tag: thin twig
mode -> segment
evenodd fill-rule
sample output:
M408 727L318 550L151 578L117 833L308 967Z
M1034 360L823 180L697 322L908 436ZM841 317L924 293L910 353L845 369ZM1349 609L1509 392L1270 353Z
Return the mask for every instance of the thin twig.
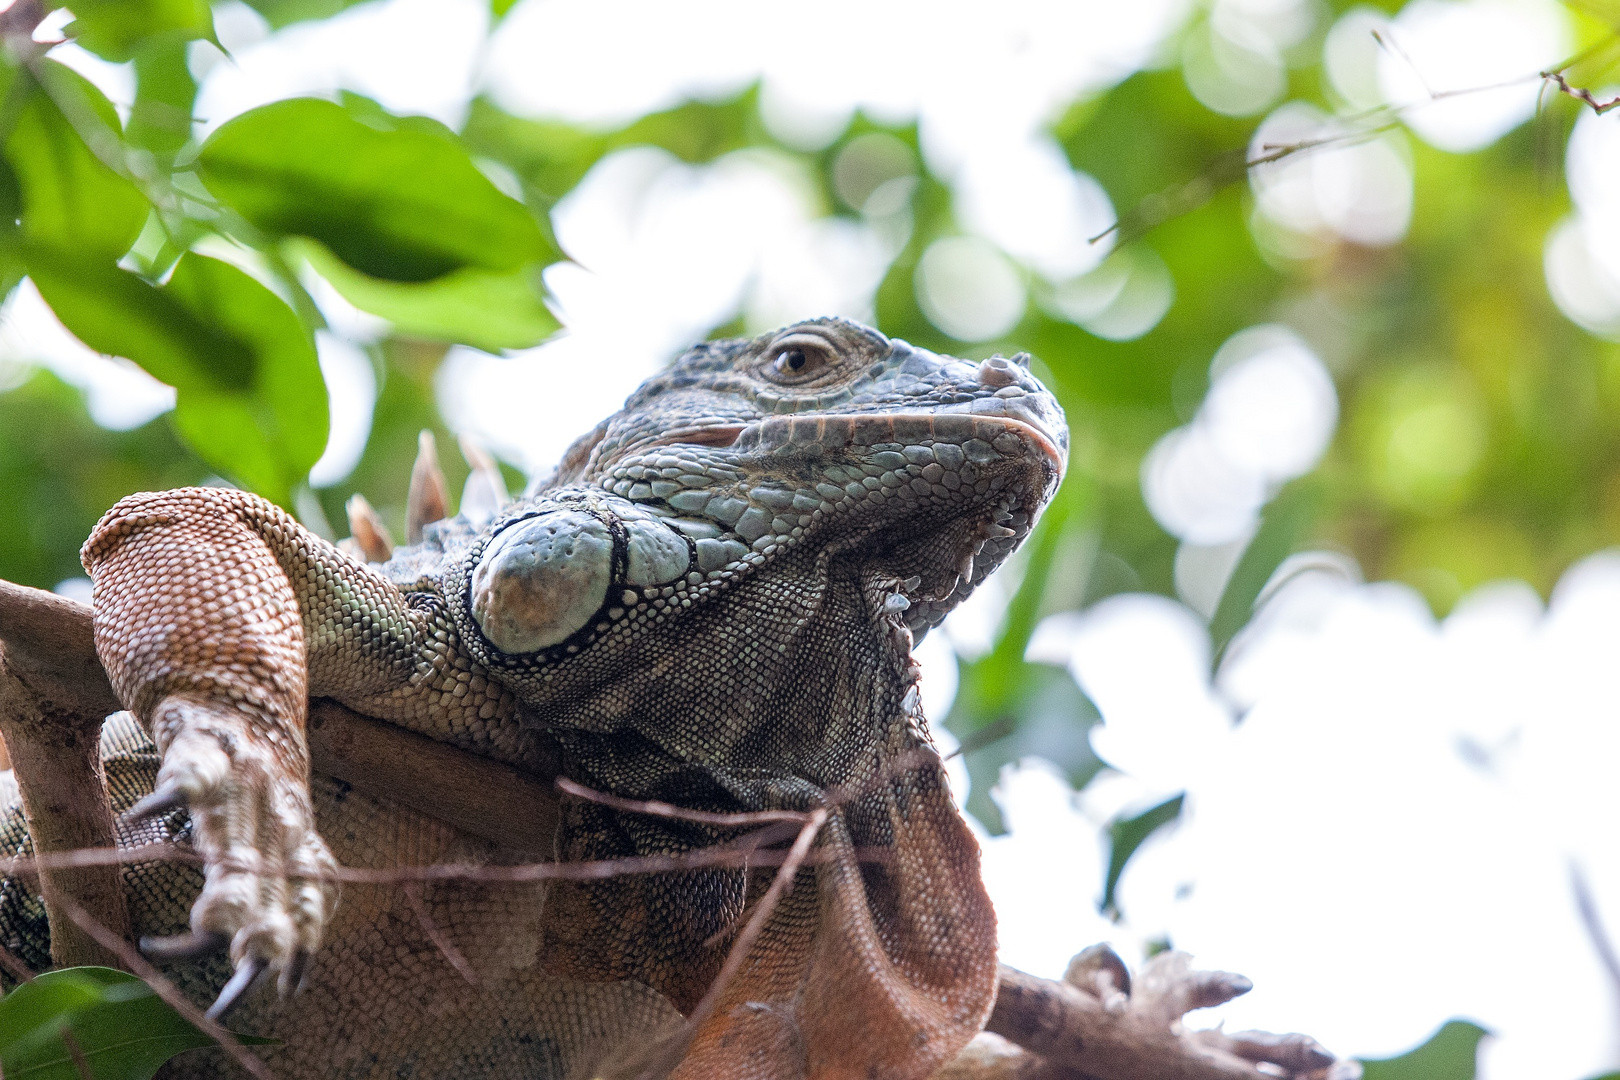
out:
M1588 89L1571 86L1559 71L1544 71L1539 74L1541 78L1555 84L1561 93L1583 102L1592 108L1596 115L1601 115L1620 105L1620 95L1607 102L1598 102Z
M404 885L403 890L414 911L423 930L429 939L438 949L448 962L464 979L469 985L476 988L480 985L477 976L463 954L441 931L428 912L419 883L413 882Z
M1373 28L1370 33L1379 46L1404 62L1410 69L1428 96L1432 99L1437 96L1435 92L1430 86L1417 65L1395 40L1392 34Z
M31 981L34 975L30 968L19 957L4 946L0 944L0 968L4 968L18 983ZM0 1080L3 1080L3 1075L0 1075Z
M163 1000L189 1022L215 1041L234 1060L258 1080L275 1080L263 1061L248 1051L233 1034L201 1011L152 965L137 949L94 919L72 899L66 896L58 896L57 904L81 929L99 944L116 955L129 971L144 981Z
M554 784L560 791L577 798L627 812L721 826L743 826L779 822L804 823L810 815L806 812L783 810L770 810L730 813L720 813L687 809L665 802L653 800L636 800L613 795L595 790L564 777L558 777Z
M1523 75L1490 84L1446 90L1433 90L1412 60L1390 34L1372 30L1375 41L1411 68L1427 99L1400 106L1382 106L1341 119L1348 129L1336 135L1301 140L1291 144L1265 144L1261 155L1251 159L1236 151L1219 157L1197 176L1181 185L1143 198L1135 209L1087 240L1093 245L1117 233L1123 242L1137 238L1164 222L1194 210L1210 200L1217 191L1247 175L1250 170L1305 151L1357 144L1395 127L1407 113L1438 101L1522 85L1533 80L1556 83L1562 92L1586 103L1600 114L1620 106L1620 96L1609 102L1597 102L1587 90L1569 86L1561 72L1612 43L1620 32L1586 50L1552 70Z
M626 857L593 861L499 865L451 863L383 868L340 867L331 872L309 872L308 879L358 884L386 884L435 881L468 881L493 884L530 883L546 880L597 880L625 874L659 873L717 866L778 865L785 854L759 848L785 838L779 822L728 842L676 854ZM200 865L204 860L193 851L169 845L150 844L124 851L103 848L0 859L0 876L28 874L43 869L151 861L173 861ZM863 862L885 862L893 857L887 848L856 850L856 857Z
M795 878L828 814L827 809L818 807L808 813L795 841L774 876L771 884L736 937L719 971L702 998L687 1017L683 1030L684 1037L671 1043L655 1061L642 1071L637 1080L653 1080L664 1075L672 1064L685 1052L696 1032L715 1011L725 990L741 968L757 938L779 902L791 892Z
M725 987L741 967L751 947L778 903L790 893L798 870L808 855L811 846L828 816L826 808L817 808L810 812L794 843L753 913L735 940L725 961L710 988L689 1017L689 1023L694 1029L712 1014Z
M1620 997L1620 957L1606 931L1584 872L1579 865L1571 861L1570 866L1571 885L1579 915L1600 962L1619 1001Z
M40 870L73 869L96 866L123 865L140 862L182 862L201 865L204 861L201 855L190 849L164 842L153 842L129 848L95 847L41 854L12 856L0 858L0 877L28 873L36 873Z

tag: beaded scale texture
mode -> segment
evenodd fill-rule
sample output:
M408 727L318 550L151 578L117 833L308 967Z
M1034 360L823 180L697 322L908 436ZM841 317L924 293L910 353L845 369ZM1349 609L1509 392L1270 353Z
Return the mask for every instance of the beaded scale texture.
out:
M217 992L235 964L264 964L293 995L250 994L231 1026L284 1040L263 1055L277 1077L562 1077L615 1075L700 1001L776 868L723 866L545 885L438 882L408 894L398 885L329 886L329 868L527 861L439 821L310 771L304 731L311 699L332 698L350 709L546 778L559 773L603 793L709 811L827 810L816 848L675 1070L676 1077L928 1077L983 1026L996 986L994 917L979 878L977 845L953 805L920 708L911 648L1025 539L1060 478L1068 446L1062 411L1020 358L967 362L933 354L843 320L824 318L761 337L700 344L642 387L520 499L427 525L418 541L368 565L250 493L202 488L131 496L108 512L83 550L94 583L97 649L127 709L104 728L103 753L117 811L156 790L181 794L186 805L121 827L123 844L178 838L202 852L206 870L170 863L130 865L124 875L138 932L214 931L230 939L230 955L169 968L197 1000ZM650 816L570 799L548 858L585 860L678 853L732 841L740 829ZM39 900L15 879L0 882L0 935L34 964L49 957ZM475 981L457 975L425 929L416 905L467 960ZM216 1054L177 1058L175 1076L229 1072ZM19 809L0 821L0 850L27 846Z

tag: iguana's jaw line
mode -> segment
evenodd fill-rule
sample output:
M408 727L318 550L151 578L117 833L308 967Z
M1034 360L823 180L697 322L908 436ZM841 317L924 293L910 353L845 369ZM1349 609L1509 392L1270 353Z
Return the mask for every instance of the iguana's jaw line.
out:
M698 445L721 448L731 447L748 426L743 424L709 424L676 430L652 442L650 446L664 446L680 444Z
M899 425L923 425L931 436L939 434L940 418L958 418L986 423L1024 436L1049 458L1061 477L1066 465L1066 454L1059 448L1055 437L1030 421L1000 412L970 413L948 409L922 413L888 413L767 417L750 424L719 424L703 425L673 432L654 442L653 446L687 444L729 449L743 443L749 450L772 451L793 444L833 449L851 445L860 425L887 424L889 431L874 437L868 432L860 439L868 444L897 440ZM999 434L974 430L967 438ZM745 436L754 435L751 447Z

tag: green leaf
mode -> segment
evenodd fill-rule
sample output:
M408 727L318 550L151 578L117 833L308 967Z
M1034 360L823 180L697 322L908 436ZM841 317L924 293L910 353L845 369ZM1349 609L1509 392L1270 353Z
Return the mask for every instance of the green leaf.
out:
M332 16L364 0L247 0L249 6L263 15L273 29L279 29L297 22L324 19Z
M96 351L127 357L178 390L175 426L205 461L231 479L284 505L325 446L328 420L326 394L312 341L290 308L264 286L228 263L191 253L179 260L166 286L154 287L133 274L40 248L28 252L29 271L49 305L75 335Z
M139 233L151 207L139 189L97 157L49 94L36 83L30 89L16 88L27 95L4 146L5 157L15 174L20 192L22 233L30 241L112 261L125 254ZM116 149L120 130L115 109L93 85L65 67L50 62L49 77L53 90L75 105L83 122L99 126L98 130Z
M1116 820L1109 824L1110 854L1104 891L1099 903L1099 912L1112 917L1118 914L1116 891L1118 883L1129 860L1148 838L1160 829L1178 820L1184 804L1185 792L1160 803L1133 817Z
M212 1045L214 1041L192 1025L136 977L107 967L78 967L44 973L0 999L0 1072L9 1080L83 1080L62 1033L67 1030L96 1080L149 1080L163 1063L184 1050ZM263 1045L273 1040L239 1035L244 1043Z
M389 320L398 332L410 336L467 344L487 351L534 346L559 328L559 323L542 301L536 269L527 268L506 274L471 268L457 270L426 283L405 283L382 280L354 270L317 243L296 241L293 250L356 307Z
M1083 787L1101 766L1089 745L1088 732L1101 716L1066 668L1015 658L1010 662L993 653L973 663L959 662L958 692L945 724L961 737L971 783L966 808L993 836L1006 831L999 809L989 795L1003 765L1030 755L1044 758L1062 770L1072 787Z
M516 4L518 0L490 0L490 8L493 18L497 21L504 17Z
M1045 608L1059 554L1076 541L1076 534L1090 511L1090 490L1082 484L1069 484L1060 489L1025 548L1024 575L1012 599L992 652L973 662L958 661L958 691L944 725L960 739L971 782L966 808L991 834L1005 833L1005 826L990 793L1003 764L1031 755L1041 757L1062 768L1072 786L1082 787L1101 766L1089 746L1088 731L1101 715L1065 667L1025 661L1025 651Z
M71 7L76 18L68 29L82 47L109 60L120 62L132 59L142 44L152 39L163 38L175 41L198 39L215 40L211 9L206 0L75 0Z
M350 266L375 278L420 283L467 267L507 274L556 256L527 207L501 193L476 167L453 133L422 119L399 120L377 110L360 117L333 102L305 98L277 102L251 111L222 126L203 146L198 160L199 174L212 192L260 230L275 237L304 236L320 241Z
M137 89L126 132L129 142L151 152L166 165L172 165L175 155L191 138L193 108L198 87L188 65L188 43L178 40L165 40L148 43L135 58Z
M1213 666L1218 668L1227 645L1252 617L1255 603L1279 566L1288 558L1316 515L1318 504L1316 489L1306 481L1298 481L1284 489L1265 509L1259 527L1229 578L1210 624Z
M1475 1076L1479 1042L1490 1033L1476 1024L1461 1020L1451 1020L1446 1023L1425 1043L1403 1055L1382 1060L1363 1060L1364 1080L1472 1080Z

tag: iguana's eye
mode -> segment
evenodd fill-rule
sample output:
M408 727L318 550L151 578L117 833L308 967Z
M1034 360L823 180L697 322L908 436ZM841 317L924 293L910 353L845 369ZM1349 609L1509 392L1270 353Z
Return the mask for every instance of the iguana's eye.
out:
M830 342L816 335L800 333L788 335L774 343L769 354L771 358L763 373L778 383L796 384L813 381L828 374L841 363L841 358Z

